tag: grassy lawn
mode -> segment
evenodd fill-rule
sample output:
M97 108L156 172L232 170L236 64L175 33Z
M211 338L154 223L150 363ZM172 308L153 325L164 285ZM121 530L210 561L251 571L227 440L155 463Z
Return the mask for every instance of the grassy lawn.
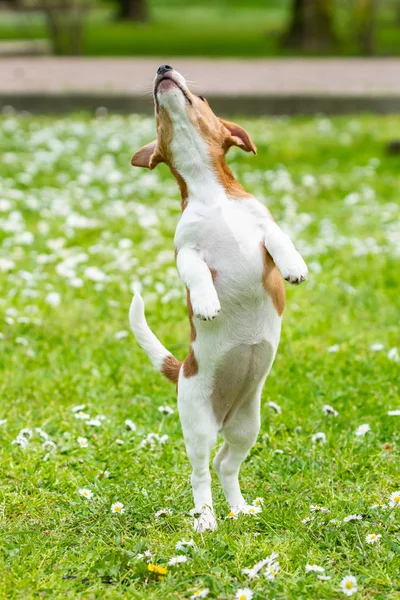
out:
M184 0L149 0L150 23L144 25L127 22L118 22L115 18L115 5L110 1L94 11L89 21L84 38L84 54L91 56L163 56L256 57L294 54L281 48L280 38L288 26L291 3L287 0L218 0L195 0L191 2ZM39 16L24 16L0 12L0 40L47 37L44 19ZM394 5L388 3L380 6L377 30L376 51L378 55L400 55L400 27L396 21ZM356 41L354 16L348 5L338 3L335 15L338 43L331 53L335 55L357 55L359 51Z
M399 347L399 212L400 157L385 155L384 145L400 127L400 117L376 117L242 120L260 150L255 158L233 150L229 161L243 184L268 204L276 220L290 232L310 266L310 280L298 288L289 288L280 349L263 394L262 427L258 441L242 469L242 483L247 501L264 498L263 512L229 521L221 490L213 474L214 500L220 529L209 535L192 534L190 475L176 408L174 387L155 372L128 330L127 317L133 281L142 280L149 322L165 345L183 359L190 339L182 289L174 265L173 232L180 214L177 187L163 164L151 173L129 167L131 153L153 137L153 119L75 115L57 119L9 115L0 118L0 368L1 420L0 433L1 551L0 598L82 598L184 599L206 587L210 598L233 599L239 588L251 587L255 599L343 599L339 583L349 573L358 579L356 598L394 600L400 595L400 509L388 506L390 496L399 489L399 417L387 413L399 407L399 365L394 348ZM250 581L241 571L276 551L281 568L272 582L263 575ZM149 570L146 560L137 555L150 550L153 564L168 568L164 577ZM320 573L305 573L306 563L323 567L328 580L317 579ZM165 442L142 443L151 432L169 436ZM195 546L176 551L175 544L182 539L194 539ZM185 553L189 562L168 566L171 557ZM124 503L124 515L110 512L114 502ZM75 418L77 405L93 420ZM326 403L339 412L337 416L323 414ZM382 536L374 545L366 542L369 533ZM371 429L359 437L355 431L366 423ZM91 500L78 495L85 487L93 493ZM311 437L318 432L326 435L326 444ZM280 405L281 415L269 406L270 401ZM174 414L162 414L162 406L172 407ZM360 519L344 521L349 515L362 515ZM137 429L126 429L127 418ZM330 511L310 510L316 505Z

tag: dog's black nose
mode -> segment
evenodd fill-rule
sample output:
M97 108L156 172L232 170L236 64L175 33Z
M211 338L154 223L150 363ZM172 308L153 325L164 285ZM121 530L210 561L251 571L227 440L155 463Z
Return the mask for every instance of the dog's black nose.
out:
M165 75L166 72L174 70L173 69L171 66L167 65L162 65L158 68L157 73L157 74L161 76Z

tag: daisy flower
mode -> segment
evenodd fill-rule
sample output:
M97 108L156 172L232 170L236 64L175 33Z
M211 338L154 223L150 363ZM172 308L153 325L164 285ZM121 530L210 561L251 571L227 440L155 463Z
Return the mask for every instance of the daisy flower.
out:
M123 445L124 443L124 441L120 439L117 439L116 438L115 443L119 445Z
M131 431L136 431L136 429L137 429L135 424L132 420L128 419L125 420L125 425L126 429L130 430Z
M82 411L86 408L86 406L85 404L81 404L81 405L76 406L71 409L72 412L75 413Z
M80 420L88 420L90 419L90 415L82 411L78 411L74 413L74 417Z
M357 581L355 577L350 575L343 578L340 584L341 589L343 593L347 596L352 596L353 594L357 592Z
M339 413L331 406L327 404L325 404L322 408L324 415L328 416L329 415L338 416Z
M111 505L111 512L114 513L123 514L125 511L124 505L120 502L116 502Z
M165 406L161 406L158 408L159 412L166 415L170 415L174 413L173 409L166 405Z
M310 505L310 511L315 512L321 512L326 513L330 512L329 509L326 508L318 505Z
M148 550L147 550L143 553L139 553L136 558L140 559L145 558L146 558L149 563L152 558L153 558L153 554Z
M199 598L205 598L208 596L209 592L209 588L205 588L203 589L198 590L191 595L193 596L190 596L190 600L195 600Z
M312 443L315 444L318 442L322 443L320 444L325 444L326 442L326 434L322 432L318 432L313 435L312 436Z
M400 490L392 493L389 500L389 506L392 508L396 507L400 507Z
M279 563L276 562L276 558L278 557L278 553L272 553L270 556L257 562L252 568L246 568L242 570L242 573L247 576L250 580L257 578L260 571L265 567L271 571L272 566L279 569Z
M387 355L390 361L391 360L397 362L399 362L400 360L399 352L397 347L393 347L388 351Z
M362 515L357 514L353 514L348 516L343 519L343 522L348 522L357 520L361 520L363 519Z
M262 509L260 505L245 505L241 510L241 511L243 514L254 515L259 513L262 512Z
M373 351L380 351L384 349L384 344L380 343L375 343L370 345L370 350Z
M184 563L188 562L189 558L185 555L179 555L174 557L173 557L169 560L168 565L172 566L180 563Z
M386 413L390 416L400 416L400 409L394 409L396 410L391 410Z
M280 568L278 563L274 563L266 567L264 574L268 581L273 581L278 573Z
M88 420L86 423L89 426L98 427L102 425L102 421L100 418L96 417Z
M186 547L189 547L196 548L196 545L193 539L191 539L188 541L187 542L184 538L176 543L175 548L177 551L181 551L182 550Z
M235 600L251 600L253 597L253 592L248 588L240 588L242 589L238 589L235 598Z
M365 538L366 542L369 544L373 544L379 541L379 540L382 536L379 534L367 534Z
M317 578L319 580L324 581L328 581L332 578L330 576L320 575L318 575Z
M88 446L88 439L84 437L78 437L77 439L78 445L82 448L87 448Z
M274 410L277 414L281 414L282 413L282 409L281 408L277 403L270 401L269 403L268 401L268 406Z
M240 508L231 508L231 509L227 516L225 517L228 519L237 519L241 511Z
M313 572L324 573L325 569L323 567L313 564L315 565L306 564L305 568L306 572L306 573Z
M327 348L327 352L331 353L335 353L339 351L340 347L337 343L336 345L333 345Z
M369 424L364 424L360 426L359 426L355 432L355 435L358 436L365 436L367 432L371 429Z
M81 488L83 489L79 489L78 492L80 495L87 499L91 499L93 496L93 495L92 491L86 488Z
M116 340L120 340L125 338L128 337L129 334L128 331L124 330L122 330L115 333L115 338Z
M171 509L160 509L154 514L155 518L159 518L161 516L169 516L173 514Z
M253 506L262 506L264 503L264 499L262 497L258 497L252 502Z

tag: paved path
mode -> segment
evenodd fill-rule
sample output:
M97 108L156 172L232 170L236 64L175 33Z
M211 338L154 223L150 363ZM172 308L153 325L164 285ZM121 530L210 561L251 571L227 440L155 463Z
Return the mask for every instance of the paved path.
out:
M157 68L163 62L172 65L194 83L193 89L201 93L236 95L299 94L320 93L334 95L371 94L400 94L400 59L261 59L252 61L242 60L170 59L145 58L141 59L121 58L64 58L33 57L29 58L0 58L0 91L11 93L48 92L108 92L132 94L141 94L151 89L151 82Z
M151 90L154 74L161 63L171 64L186 77L192 90L196 93L206 95L215 110L222 114L245 113L251 115L278 114L350 113L364 111L387 113L400 112L400 59L291 59L223 60L155 58L91 58L22 57L0 59L0 106L10 104L19 110L38 112L61 112L80 109L94 110L97 106L105 106L114 111L123 112L152 112Z

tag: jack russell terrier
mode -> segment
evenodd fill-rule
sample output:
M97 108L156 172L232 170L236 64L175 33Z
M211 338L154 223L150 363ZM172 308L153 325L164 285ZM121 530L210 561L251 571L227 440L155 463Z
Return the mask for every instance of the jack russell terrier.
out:
M273 220L267 208L242 188L227 165L225 156L231 145L256 154L256 147L245 130L237 124L218 118L205 99L190 92L182 75L166 64L158 68L154 83L154 96L157 139L138 150L131 160L132 165L152 169L161 162L165 162L178 182L182 198L182 214L175 233L176 261L180 277L187 289L187 304L191 334L191 349L182 364L160 342L147 325L142 297L136 289L130 309L130 325L139 344L147 353L154 366L171 381L177 384L179 413L188 456L192 466L191 481L195 506L192 512L196 532L217 528L213 509L209 463L211 450L220 433L224 441L213 462L229 506L236 511L247 507L241 492L238 477L240 467L256 440L260 425L260 401L263 387L278 348L285 297L284 280L297 285L308 277L307 266L289 238Z

